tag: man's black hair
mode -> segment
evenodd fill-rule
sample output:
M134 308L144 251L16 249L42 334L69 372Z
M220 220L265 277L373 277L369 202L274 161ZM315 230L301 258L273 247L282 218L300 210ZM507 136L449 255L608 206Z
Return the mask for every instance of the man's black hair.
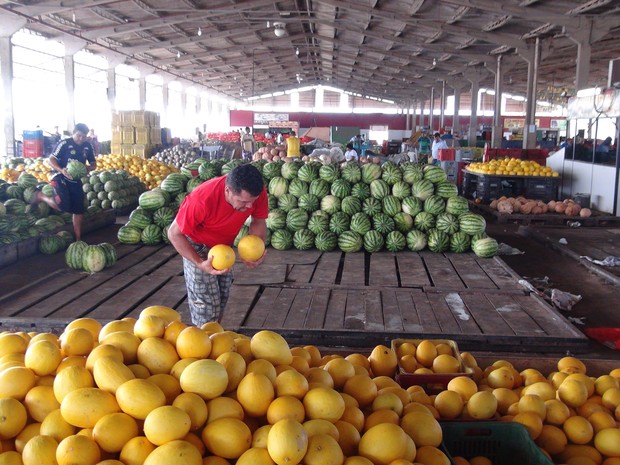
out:
M82 123L79 123L75 125L73 133L80 132L86 135L89 133L89 129L87 125Z
M260 195L264 187L263 177L259 170L254 166L250 164L244 164L235 168L227 175L226 184L232 189L235 194L239 194L241 191L245 191L256 197Z
M349 149L353 149L353 144L349 142L348 144L347 142L346 148Z

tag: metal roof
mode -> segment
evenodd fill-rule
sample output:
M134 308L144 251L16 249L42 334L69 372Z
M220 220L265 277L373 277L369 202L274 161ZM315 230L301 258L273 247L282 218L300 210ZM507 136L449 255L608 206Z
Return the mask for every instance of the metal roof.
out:
M83 46L94 53L103 54L115 63L135 64L147 74L153 71L217 91L237 99L296 88L300 85L328 85L359 94L392 100L400 104L428 94L429 88L445 80L448 84L469 86L467 78L471 72L480 76L482 86L492 87L497 57L501 53L505 69L504 91L525 94L528 65L522 56L531 56L535 37L541 38L542 52L538 83L538 98L556 100L563 89L573 90L576 73L577 40L592 42L589 86L604 85L607 79L609 60L620 56L620 0L177 0L0 0L0 21L26 21L24 26L51 39L60 40L74 50Z

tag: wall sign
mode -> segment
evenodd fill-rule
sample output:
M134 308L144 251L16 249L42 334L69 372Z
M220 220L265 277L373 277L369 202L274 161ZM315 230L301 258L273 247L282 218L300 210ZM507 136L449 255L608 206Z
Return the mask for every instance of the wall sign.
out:
M254 125L268 124L275 121L289 121L289 113L254 113Z

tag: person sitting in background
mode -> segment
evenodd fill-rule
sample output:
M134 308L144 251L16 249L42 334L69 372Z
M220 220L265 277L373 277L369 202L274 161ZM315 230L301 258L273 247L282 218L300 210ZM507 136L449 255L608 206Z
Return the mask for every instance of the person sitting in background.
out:
M350 141L346 146L346 150L344 155L345 159L345 162L353 161L357 161L358 159L358 154L354 148L352 143Z

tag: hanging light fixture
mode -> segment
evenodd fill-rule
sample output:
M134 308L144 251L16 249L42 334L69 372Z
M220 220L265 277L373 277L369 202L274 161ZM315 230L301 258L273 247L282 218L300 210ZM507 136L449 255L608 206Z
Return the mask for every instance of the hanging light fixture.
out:
M176 54L177 59L181 58L181 54L180 51L177 51L177 56Z
M200 27L198 29L197 35L200 36L202 35L202 31Z
M76 16L74 12L72 15L72 21L75 22L76 20Z
M297 47L296 46L295 51L296 56L299 56L299 48Z

